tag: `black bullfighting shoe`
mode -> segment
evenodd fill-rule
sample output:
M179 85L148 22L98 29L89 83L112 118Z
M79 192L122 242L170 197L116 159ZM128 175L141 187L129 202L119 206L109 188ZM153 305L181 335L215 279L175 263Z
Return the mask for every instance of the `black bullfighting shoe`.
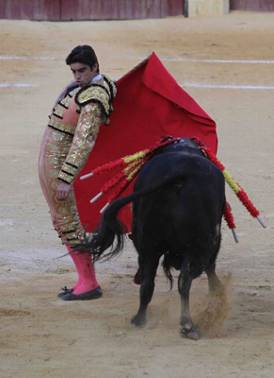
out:
M59 297L60 298L65 301L82 300L90 300L100 298L102 295L102 289L99 287L84 293L78 294L74 294L73 291L67 293Z
M63 290L56 295L58 296L56 297L61 298L65 295L72 292L73 291L72 287L71 289L67 288L67 286L65 286L60 290Z

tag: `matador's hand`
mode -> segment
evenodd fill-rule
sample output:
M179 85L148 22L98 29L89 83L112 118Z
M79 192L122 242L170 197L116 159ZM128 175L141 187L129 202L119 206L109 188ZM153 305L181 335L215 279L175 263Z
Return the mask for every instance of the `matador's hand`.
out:
M64 182L59 182L57 186L56 199L59 200L65 200L67 197L71 189L71 185Z

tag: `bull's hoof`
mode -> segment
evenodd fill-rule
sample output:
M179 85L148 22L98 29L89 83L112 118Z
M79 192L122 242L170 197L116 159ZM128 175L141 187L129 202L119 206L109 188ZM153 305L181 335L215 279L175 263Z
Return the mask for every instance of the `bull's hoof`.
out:
M138 327L139 327L143 326L146 322L145 316L143 315L137 315L139 314L135 315L131 320L131 323Z
M186 338L194 340L199 340L200 338L200 334L198 328L196 327L191 323L187 323L183 325L182 326L181 331L181 335Z

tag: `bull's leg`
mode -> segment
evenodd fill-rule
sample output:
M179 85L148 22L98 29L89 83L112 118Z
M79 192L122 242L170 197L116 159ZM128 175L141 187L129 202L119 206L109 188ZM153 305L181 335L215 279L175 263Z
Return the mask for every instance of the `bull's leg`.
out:
M215 269L215 263L209 266L210 267L206 270L207 278L208 276L209 293L214 295L223 291L223 285L217 275Z
M200 336L198 330L194 325L190 314L189 301L190 290L192 282L192 278L189 271L189 267L182 267L179 277L178 282L178 289L181 296L181 318L180 322L181 326L181 332L182 336L195 340L198 340Z
M217 294L223 291L223 286L216 273L216 261L217 257L220 247L221 241L220 226L219 224L216 228L217 231L216 236L215 247L213 247L215 250L210 260L210 262L207 269L206 268L206 272L208 279L209 293L213 295Z
M138 263L138 269L134 277L134 280L133 280L135 284L140 285L141 285L143 279L143 275L141 261L139 256Z
M138 311L136 315L131 319L131 323L135 324L136 326L140 326L145 324L146 320L146 313L147 307L152 297L154 290L154 283L160 256L155 256L151 253L150 255L146 254L144 259L139 259L140 268L139 268L142 273L142 279L140 289L140 303Z
M140 285L142 281L142 273L139 267L137 271L135 274L133 281L136 285Z

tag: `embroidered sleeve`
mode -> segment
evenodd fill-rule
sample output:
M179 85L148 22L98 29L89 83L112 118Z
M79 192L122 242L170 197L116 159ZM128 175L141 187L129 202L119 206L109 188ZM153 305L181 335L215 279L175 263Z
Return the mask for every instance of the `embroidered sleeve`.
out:
M75 178L79 173L81 169L87 161L88 157L94 146L99 130L100 125L104 120L101 109L99 105L95 103L89 103L82 107L77 126L75 132L71 147L69 151L65 161L59 173L58 178L66 183L71 184Z
M106 87L102 85L97 84L93 84L86 88L82 88L77 94L75 100L77 104L81 107L91 102L95 102L98 103L101 107L103 112L104 112L106 117L107 117L111 114L112 108L110 90Z

